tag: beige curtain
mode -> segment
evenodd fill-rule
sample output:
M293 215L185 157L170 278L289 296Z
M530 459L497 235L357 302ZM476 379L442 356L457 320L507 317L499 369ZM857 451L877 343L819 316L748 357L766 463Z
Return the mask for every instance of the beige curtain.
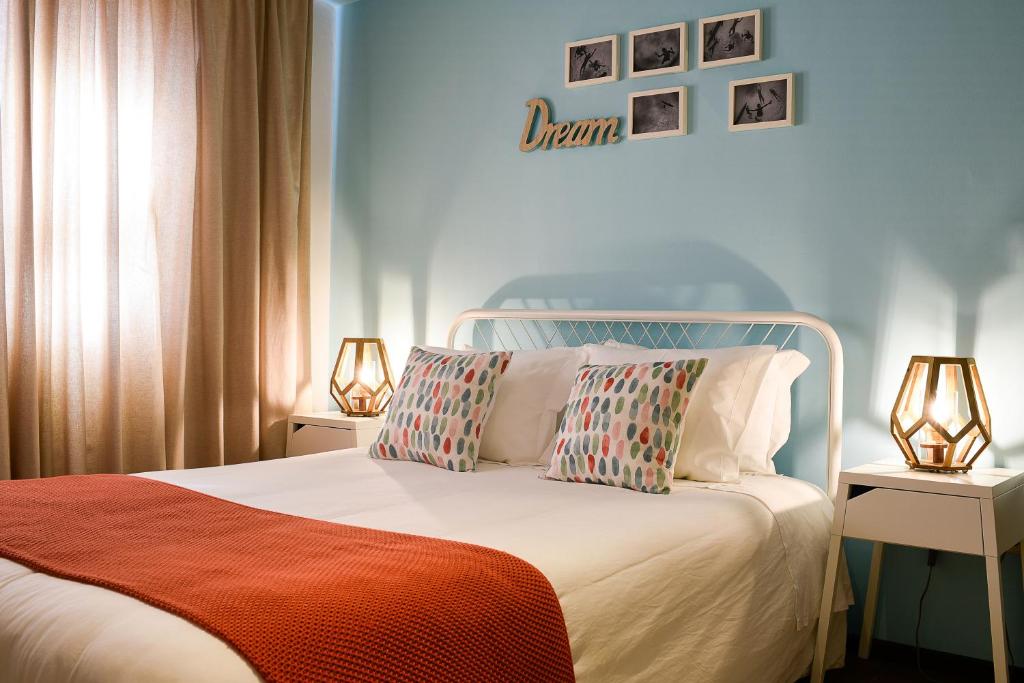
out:
M243 462L283 455L287 414L308 404L309 93L312 11L305 0L0 0L0 268L0 479L96 472L126 472Z

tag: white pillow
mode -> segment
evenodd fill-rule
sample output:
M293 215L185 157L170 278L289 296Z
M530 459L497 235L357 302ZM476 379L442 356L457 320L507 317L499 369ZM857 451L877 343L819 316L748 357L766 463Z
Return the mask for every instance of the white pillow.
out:
M740 449L739 467L741 472L776 473L772 459L788 439L791 425L791 388L796 379L806 370L810 363L806 356L796 350L786 350L774 354L754 402L748 422L745 447Z
M772 459L789 439L791 428L791 407L792 403L791 388L796 379L810 366L810 359L795 349L776 352L772 358L761 389L758 393L749 420L751 450L744 452L740 459L740 472L777 473ZM627 349L642 349L646 347L619 342L615 340L606 340L603 344L612 348Z
M791 428L791 410L792 402L791 387L795 381L810 366L810 358L795 350L786 350L776 354L771 363L766 378L764 391L770 395L774 391L773 410L764 472L775 473L773 458L788 440Z
M549 349L513 351L511 360L498 387L493 407L484 428L480 448L479 459L516 465L532 465L546 461L550 454L548 447L557 430L557 416L566 404L579 367L585 363L586 353L580 348L557 347ZM445 350L449 353L474 353L478 351L457 351Z
M599 345L587 345L588 363L602 365L635 362L650 362L708 358L709 362L688 412L675 467L675 476L703 481L734 482L739 479L740 457L765 457L767 446L763 431L750 427L750 416L776 347L770 346L729 347L718 349L630 349Z

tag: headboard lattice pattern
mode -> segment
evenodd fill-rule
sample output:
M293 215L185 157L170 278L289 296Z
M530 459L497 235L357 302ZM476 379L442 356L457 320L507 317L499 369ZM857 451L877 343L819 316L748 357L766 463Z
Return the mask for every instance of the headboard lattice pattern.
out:
M583 320L557 321L516 319L479 319L468 329L472 337L461 342L467 346L511 351L604 343L610 341L652 348L692 349L713 348L748 345L773 345L781 349L789 347L799 329L799 325L781 323L765 324L718 322L659 322Z
M841 344L833 328L826 322L812 315L796 312L713 312L478 309L464 312L454 321L449 331L448 346L452 348L472 348L515 351L604 343L609 341L652 348L691 349L708 349L748 345L772 345L781 350L794 347L802 329L812 330L820 336L828 350L827 466L827 486L829 495L834 497L841 465L841 433L843 356Z

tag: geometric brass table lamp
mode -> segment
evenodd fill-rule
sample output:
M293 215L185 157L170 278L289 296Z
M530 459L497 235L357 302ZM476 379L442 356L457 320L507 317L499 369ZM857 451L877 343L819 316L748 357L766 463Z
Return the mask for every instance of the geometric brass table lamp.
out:
M913 356L911 360L891 414L890 431L900 448L909 467L940 472L964 472L970 470L976 459L991 443L991 418L974 358L926 356Z
M331 395L343 412L350 416L366 417L379 415L389 405L394 393L393 379L384 341L379 338L345 338L341 345L331 380Z

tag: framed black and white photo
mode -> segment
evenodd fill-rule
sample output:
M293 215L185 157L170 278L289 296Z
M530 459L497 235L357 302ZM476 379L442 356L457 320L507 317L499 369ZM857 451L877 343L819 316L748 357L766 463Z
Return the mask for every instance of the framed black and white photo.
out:
M735 131L781 127L794 125L794 75L789 73L771 76L740 80L730 82L729 91L729 131Z
M565 47L565 87L574 88L619 80L619 35L609 35L601 37L567 43Z
M628 50L628 74L630 78L669 74L687 71L687 25L684 21L630 32Z
M666 88L630 93L628 111L628 139L637 140L687 135L687 89L684 85Z
M762 32L761 9L700 19L698 35L700 46L699 68L709 68L762 60Z

